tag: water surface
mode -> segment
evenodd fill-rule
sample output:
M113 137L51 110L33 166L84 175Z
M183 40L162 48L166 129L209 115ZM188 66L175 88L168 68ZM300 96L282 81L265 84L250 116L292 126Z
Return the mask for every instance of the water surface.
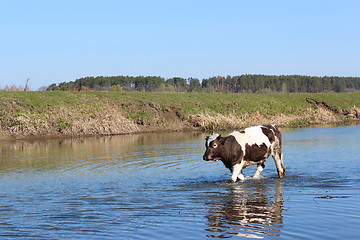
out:
M199 133L180 133L152 134L75 139L0 142L0 239L179 239L209 239L222 238L243 239L247 238L262 239L337 239L355 238L360 235L358 210L360 205L360 125L330 128L314 128L283 130L283 147L286 175L285 179L278 179L272 157L268 159L261 179L255 181L249 177L244 181L229 185L230 172L219 162L206 162L201 160L204 152L204 135ZM245 170L245 175L252 176L257 168L250 167Z

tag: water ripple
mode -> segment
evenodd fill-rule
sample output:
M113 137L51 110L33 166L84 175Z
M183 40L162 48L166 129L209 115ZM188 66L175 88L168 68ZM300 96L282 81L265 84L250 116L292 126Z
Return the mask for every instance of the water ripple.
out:
M245 181L233 184L227 183L231 173L219 162L206 162L201 159L204 149L203 135L177 133L173 134L123 136L82 139L24 141L1 143L0 186L0 239L175 239L210 239L221 238L244 239L300 239L353 239L360 235L357 225L360 220L357 207L360 203L360 150L356 147L360 141L358 131L353 126L329 129L304 129L292 130L284 133L284 151L286 174L285 179L278 179L272 159L268 159L262 178L255 180L248 176ZM245 171L246 176L252 175L256 168L250 168Z

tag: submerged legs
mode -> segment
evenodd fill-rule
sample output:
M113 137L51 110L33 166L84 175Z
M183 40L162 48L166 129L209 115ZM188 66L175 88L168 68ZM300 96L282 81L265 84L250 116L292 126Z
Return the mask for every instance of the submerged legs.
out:
M236 164L230 169L232 173L232 175L229 181L230 182L234 183L237 179L244 180L245 178L242 171L244 168L244 162L243 160L240 164ZM285 169L283 163L283 157L282 153L277 153L272 155L276 166L279 178L283 178L283 177L285 173ZM253 177L254 179L258 179L260 176L265 167L264 161L266 160L260 162L263 162L257 165L257 169ZM245 167L247 166L246 164Z

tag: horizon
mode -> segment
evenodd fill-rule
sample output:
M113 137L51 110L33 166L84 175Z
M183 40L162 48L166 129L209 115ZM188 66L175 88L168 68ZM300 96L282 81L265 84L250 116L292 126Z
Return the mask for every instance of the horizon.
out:
M12 84L10 87L7 83L4 87L0 85L0 91L22 91L26 88L29 89L25 91L44 91L50 86L54 84L58 85L63 83L67 83L74 82L83 78L93 78L95 79L101 77L123 77L121 76L133 78L142 77L158 77L162 78L166 81L173 78L180 78L184 79L188 82L192 77L184 78L176 76L176 77L165 78L161 76L144 76L140 75L136 76L124 75L118 75L116 76L89 76L83 77L73 80L66 82L52 83L46 86L41 86L41 87L37 89L33 89L29 86L31 86L31 79L26 80L24 85L18 85ZM326 78L324 77L333 78L359 78L360 80L360 76L326 76L328 75L321 76L317 76L301 75L297 74L281 75L277 75L257 74L243 74L239 75L236 75L232 76L228 75L224 76L213 76L206 78L198 79L200 82L200 84L205 80L218 77L226 78L226 77L230 76L231 78L249 75L256 76L271 76L280 77L285 76L283 77L292 76L297 76L313 78L315 77L320 78ZM198 78L194 78L192 79L196 79Z
M52 83L46 86L42 86L37 89L33 89L29 86L31 86L31 79L27 79L23 85L17 85L13 84L10 86L7 84L3 86L0 85L0 91L24 91L25 88L27 88L26 92L27 91L44 91L50 86L54 84L58 85L63 83L67 83L74 82L83 78L93 78L95 79L101 77L123 77L121 76L133 78L142 77L158 77L162 78L166 81L173 78L180 78L184 79L188 82L192 77L185 78L176 76L176 77L165 78L161 76L144 76L140 75L136 76L124 75L118 75L116 76L89 76L83 77L73 80L68 81L66 82ZM328 75L321 76L299 75L300 74L278 75L256 74L240 74L242 75L237 75L231 76L232 75L220 76L212 76L207 78L197 79L200 81L200 85L204 80L207 80L213 78L220 77L225 78L229 76L232 78L237 77L249 75L256 76L271 76L280 77L285 76L283 77L292 76L297 76L313 78L315 77L320 78L326 78L324 77L333 78L359 78L360 80L360 76L326 76ZM192 79L196 79L198 78L194 78Z

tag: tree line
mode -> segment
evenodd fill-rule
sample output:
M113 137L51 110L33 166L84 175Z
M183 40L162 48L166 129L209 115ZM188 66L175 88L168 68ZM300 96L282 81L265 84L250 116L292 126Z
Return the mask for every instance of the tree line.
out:
M218 76L200 80L196 78L187 78L175 77L167 79L157 76L113 76L107 77L103 76L93 77L84 77L73 81L50 85L46 91L137 91L160 92L216 92L239 93L277 93L282 92L286 93L305 92L315 93L320 92L333 92L360 91L360 77L346 77L326 76L322 77L295 75L253 75L248 74L239 76Z

